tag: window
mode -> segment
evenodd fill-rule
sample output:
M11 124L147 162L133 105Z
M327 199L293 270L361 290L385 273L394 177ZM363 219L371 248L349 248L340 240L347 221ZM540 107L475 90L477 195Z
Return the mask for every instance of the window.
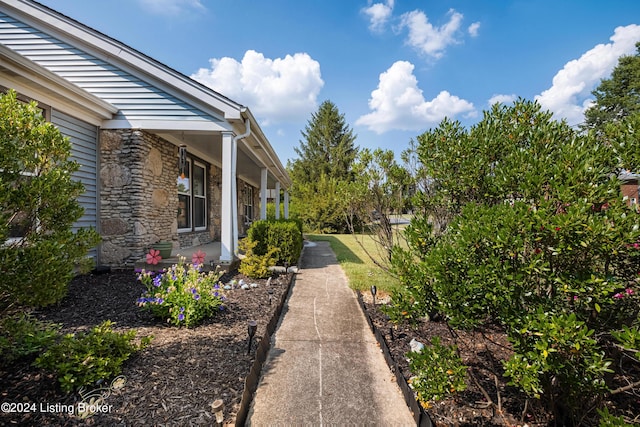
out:
M178 200L178 210L177 215L178 231L183 232L205 230L207 226L206 191L206 167L202 164L196 162L188 158L182 175L178 176L177 180Z
M244 189L244 220L247 225L252 222L254 217L253 214L253 187L246 186Z

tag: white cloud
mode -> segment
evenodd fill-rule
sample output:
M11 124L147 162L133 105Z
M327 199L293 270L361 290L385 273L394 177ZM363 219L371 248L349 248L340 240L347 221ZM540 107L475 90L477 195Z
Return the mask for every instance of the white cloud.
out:
M456 44L460 42L457 38L463 18L463 15L450 8L448 14L450 20L440 27L435 27L429 22L427 17L424 12L417 10L403 14L401 17L400 29L407 27L409 32L407 40L407 44L415 48L419 51L435 58L440 58L443 54L445 49L452 44Z
M477 37L479 32L480 24L481 26L480 22L474 22L476 23L472 23L468 28L468 32L471 37Z
M574 125L583 122L585 109L589 107L592 101L590 92L599 84L601 79L608 77L617 64L619 56L633 54L635 50L635 44L640 38L640 25L631 24L625 27L617 27L610 39L612 43L598 45L586 52L579 58L568 62L553 78L553 85L534 98L545 108L551 111L560 118L566 118L569 124Z
M263 54L249 49L240 62L228 57L210 59L211 68L201 68L191 77L228 97L249 107L264 125L304 119L317 107L317 97L325 82L321 79L320 64L306 53L298 53L275 59L265 58Z
M459 114L474 115L475 111L472 103L452 95L446 91L442 91L431 101L425 100L422 90L418 88L418 82L413 73L414 65L406 61L397 61L386 71L380 74L378 87L372 92L368 107L373 111L357 119L356 125L361 125L379 134L393 129L402 130L419 130L436 123L447 117L451 118Z
M490 107L494 105L496 103L507 104L511 104L515 101L517 100L517 96L514 94L494 94L488 101L488 106Z
M138 0L142 7L153 13L162 15L173 16L190 11L201 11L205 9L200 0Z
M386 0L386 3L377 3L371 4L369 7L361 9L363 13L368 16L370 22L369 29L374 32L379 32L383 30L386 23L392 15L394 4L394 0Z

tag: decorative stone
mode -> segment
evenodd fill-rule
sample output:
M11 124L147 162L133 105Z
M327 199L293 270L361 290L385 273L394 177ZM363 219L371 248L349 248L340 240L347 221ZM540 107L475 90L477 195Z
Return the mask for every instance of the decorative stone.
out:
M412 352L421 352L424 348L424 344L420 342L415 339L412 339L409 344Z
M107 164L101 169L100 174L100 178L103 184L103 187L112 189L116 188L120 188L131 183L131 174L130 169L124 166L117 164Z
M141 222L137 221L136 220L133 227L134 235L139 236L145 235L147 231L143 224Z
M119 235L124 235L128 230L128 226L127 222L119 218L113 219L106 219L101 221L101 234L106 236Z
M162 156L161 152L157 148L153 147L150 151L145 166L155 177L161 176L163 167Z
M128 249L114 244L110 242L104 242L101 247L101 251L102 261L105 264L120 264L127 258L132 254Z
M120 136L117 132L109 131L105 131L107 130L101 132L100 138L101 148L102 151L111 151L116 150L121 148L122 144L122 140Z
M241 289L246 290L250 289L249 288L249 285L245 284L243 284L242 286L241 284Z
M168 205L169 201L169 194L167 190L163 189L154 189L152 195L152 202L154 208L164 208Z

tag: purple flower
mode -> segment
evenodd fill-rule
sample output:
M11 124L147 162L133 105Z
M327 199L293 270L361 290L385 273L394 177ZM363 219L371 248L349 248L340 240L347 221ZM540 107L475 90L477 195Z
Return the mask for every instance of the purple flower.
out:
M153 280L153 284L155 287L159 287L161 285L162 275L157 275Z
M184 314L180 313L178 317L178 321L183 321L185 317Z
M191 288L191 292L192 294L196 294L197 292L196 288Z
M196 294L195 293L194 298L196 301L200 299L200 295L199 294Z
M213 295L216 297L220 296L219 295L219 294L216 290L216 293L215 291Z
M185 308L183 307L180 308L180 313L183 313L185 310Z
M161 298L159 298L155 301L159 304L161 304L165 301Z
M214 285L214 289L220 289L220 285L221 284L217 283Z

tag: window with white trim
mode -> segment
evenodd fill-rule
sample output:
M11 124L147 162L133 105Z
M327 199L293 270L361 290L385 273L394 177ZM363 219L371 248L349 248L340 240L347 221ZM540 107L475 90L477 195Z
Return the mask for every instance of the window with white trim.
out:
M253 214L253 201L254 197L253 187L247 186L244 189L244 220L247 225L252 222L254 217Z
M178 203L177 219L179 232L200 231L206 230L207 226L206 179L206 166L188 157L183 172L177 179Z

